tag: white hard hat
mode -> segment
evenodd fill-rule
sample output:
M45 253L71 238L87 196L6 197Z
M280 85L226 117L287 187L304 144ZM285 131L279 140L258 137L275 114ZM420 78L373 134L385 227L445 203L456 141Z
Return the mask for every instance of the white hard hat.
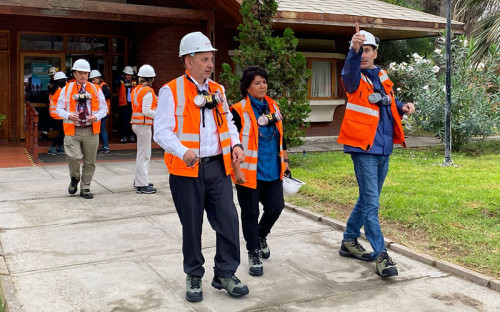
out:
M64 72L58 71L60 72L56 72L54 75L54 80L67 79L67 77Z
M48 72L47 70L48 75L56 75L54 74L58 71L57 67L51 66L48 70Z
M138 76L140 77L151 78L156 76L155 72L152 66L146 64L142 66L141 66L138 72Z
M98 77L101 77L102 76L100 72L97 70L93 70L90 72L89 79L90 79Z
M134 75L134 71L132 67L131 66L127 66L123 69L123 73L129 75Z
M73 71L77 71L88 72L90 73L91 69L90 68L90 64L84 59L79 59L75 61L72 68Z
M203 33L199 32L193 32L184 36L181 40L179 50L179 57L189 54L194 53L202 52L217 51L217 49L213 48L210 41L208 37L206 37Z
M304 185L306 184L306 183L294 178L288 177L285 176L283 179L283 189L286 194L293 194L297 193L300 188Z
M371 33L361 29L360 34L364 35L366 39L363 44L364 45L371 45L375 47L375 49L377 49L379 45L378 39L372 34Z

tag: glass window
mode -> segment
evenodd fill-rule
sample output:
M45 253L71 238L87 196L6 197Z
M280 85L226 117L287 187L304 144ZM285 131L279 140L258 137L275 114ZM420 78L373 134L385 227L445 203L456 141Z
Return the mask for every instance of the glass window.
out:
M48 69L53 66L59 70L61 66L61 61L59 57L43 56L25 56L23 64L24 64L23 72L24 80L24 91L25 99L33 103L48 103L48 93L47 86L50 81L50 77L48 74Z
M23 50L63 50L63 36L50 35L38 34L26 34L22 33L20 36L20 48Z
M112 38L112 52L115 53L124 53L125 51L125 39L123 38Z
M311 98L327 98L332 97L332 61L311 61L311 68L312 72L311 83Z
M108 37L98 37L76 36L68 36L68 42L67 51L80 51L103 52L107 52L109 48L108 45Z

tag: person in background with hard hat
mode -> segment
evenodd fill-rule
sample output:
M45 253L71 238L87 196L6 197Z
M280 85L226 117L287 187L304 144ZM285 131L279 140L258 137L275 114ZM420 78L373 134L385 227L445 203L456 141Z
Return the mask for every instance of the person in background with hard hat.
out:
M140 67L138 74L139 85L131 92L132 104L132 116L131 120L132 128L137 137L137 151L134 184L137 193L150 194L156 193L156 190L148 180L149 167L151 156L151 144L152 134L151 127L153 123L158 102L157 98L152 87L155 75L155 72L152 66L146 64Z
M245 161L241 165L233 162L233 171L232 178L236 185L238 201L241 209L241 216L242 228L248 253L249 265L249 274L253 276L260 276L264 273L261 258L268 259L270 255L270 250L267 244L267 237L275 223L278 219L284 207L283 183L282 182L285 172L289 172L288 157L283 132L282 117L277 103L267 95L268 87L268 76L266 70L258 66L250 66L244 70L240 83L240 90L244 99L231 107L233 117L246 153ZM263 213L259 222L259 203L263 204Z
M81 179L80 190L80 196L86 199L92 199L93 195L90 191L90 186L95 170L95 165L97 150L99 142L100 120L106 116L107 112L107 106L103 93L98 87L93 84L88 82L88 78L90 71L90 65L85 59L78 59L73 63L72 71L76 81L68 84L62 89L57 104L56 113L64 119L63 124L65 135L64 144L71 180L68 190L69 194L76 194L78 184ZM83 160L83 166L80 174L80 161Z
M137 86L137 82L134 78L134 69L130 66L126 66L123 70L124 79L120 81L119 98L119 108L121 131L121 143L126 143L129 139L131 143L135 143L136 140L132 130L130 122L132 113L131 98L131 94L132 90Z
M49 95L50 101L49 112L50 116L54 119L54 126L57 131L58 129L58 135L54 138L53 142L48 151L48 155L52 155L65 154L64 149L64 137L63 120L56 112L57 104L62 88L66 85L67 77L63 72L60 71L55 73L52 81Z
M102 141L102 148L98 149L98 153L105 153L105 154L109 153L109 140L108 135L106 129L106 122L108 117L110 113L110 100L112 95L108 86L104 81L101 74L98 70L92 70L89 76L90 81L96 85L100 88L105 98L107 106L107 116L101 119L100 132L100 137Z
M240 263L239 228L237 211L233 201L232 185L230 175L232 162L240 163L244 161L244 152L226 100L223 86L209 79L214 67L213 60L213 48L209 39L200 32L193 32L184 36L180 43L179 55L186 70L184 74L163 86L159 92L158 106L154 122L154 139L165 151L165 162L170 173L169 182L173 200L183 228L183 241L184 271L186 275L186 301L197 302L203 299L202 283L204 258L201 249L201 239L204 210L212 227L217 233L214 275L211 285L218 289L224 289L232 296L239 297L249 293L248 287L234 275Z
M49 131L52 125L52 120L50 117L50 111L49 113L52 95L58 88L54 85L54 76L58 70L58 67L51 66L47 71L48 76L50 77L50 81L47 85L48 97L44 99L49 101L44 103L48 105L37 109L39 113L39 127L41 131L40 136L42 142L47 142L49 139Z
M339 252L341 256L352 257L365 261L371 261L376 260L376 273L382 277L398 276L396 264L389 256L384 244L384 239L378 217L379 203L379 198L389 167L389 159L395 142L406 146L401 120L403 114L412 114L415 109L412 103L403 104L395 97L392 86L386 71L374 65L379 45L378 39L368 32L359 30L359 26L356 21L356 32L352 38L351 45L342 72L342 83L348 95L348 102L337 143L344 144L344 152L351 154L359 190L359 197L348 220ZM373 248L373 252L366 251L357 240L360 235L360 230L363 225L367 239Z

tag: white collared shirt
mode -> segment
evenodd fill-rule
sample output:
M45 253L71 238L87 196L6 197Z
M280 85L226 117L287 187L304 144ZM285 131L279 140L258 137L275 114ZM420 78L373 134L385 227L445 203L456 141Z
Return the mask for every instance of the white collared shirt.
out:
M60 117L67 120L70 114L66 109L65 97L66 87L70 84L68 83L61 91L59 98L58 97L56 112ZM101 120L103 118L107 116L107 104L105 100L104 94L103 94L101 89L96 87L98 91L99 105L98 111L95 115L97 118L97 120ZM88 115L92 115L91 106L91 102L90 98L87 102L87 109L89 110ZM86 89L87 82L82 86ZM92 124L87 121L87 125ZM74 124L78 127L77 123Z
M166 85L160 89L158 99L158 105L154 121L154 140L168 153L170 153L182 159L188 148L181 143L173 131L176 125L175 114L175 104L172 92L169 86ZM220 144L218 130L212 109L200 109L200 152L199 157L205 157L214 156L222 153L222 149ZM228 126L231 139L231 147L240 143L239 134L235 125L234 125L231 112L228 112L227 117ZM192 77L190 77L197 86L200 91L204 90L209 91L208 78L203 85L198 84ZM202 114L204 114L205 125L203 127L203 118ZM222 105L228 105L225 101Z

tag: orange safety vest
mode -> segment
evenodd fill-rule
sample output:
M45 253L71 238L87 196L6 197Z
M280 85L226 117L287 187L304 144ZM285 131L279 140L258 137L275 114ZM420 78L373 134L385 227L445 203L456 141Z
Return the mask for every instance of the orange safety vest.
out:
M372 147L375 137L379 120L379 105L368 103L368 95L374 92L373 84L368 77L361 73L360 84L355 92L351 93L347 93L348 99L345 114L337 141L338 143L360 148L367 151ZM389 78L386 71L381 69L379 73L379 78L386 94L391 96L391 112L394 118L393 128L394 130L393 143L397 144L399 143L406 148L405 138L400 116L396 105L393 89L393 83Z
M119 106L126 106L127 104L127 96L125 84L123 80L122 80L120 85L119 96ZM133 79L130 83L132 84L131 91L132 92L137 85L137 82L134 80Z
M63 118L56 113L57 103L62 89L60 88L56 90L56 91L54 94L49 96L50 98L50 100L49 113L52 118L56 120L60 120Z
M66 85L62 90L63 94L64 94L65 108L68 113L76 113L76 100L73 99L73 95L78 93L78 88L76 82L71 82ZM98 96L99 90L97 86L92 83L88 82L86 84L86 91L91 94L91 115L95 115L99 110L99 100ZM63 123L64 133L70 136L74 135L75 129L75 121L64 119ZM100 120L92 124L93 133L96 134L100 133Z
M230 108L237 112L241 119L241 130L239 136L245 151L245 158L244 163L240 164L240 168L245 175L246 182L240 185L250 188L256 189L257 185L257 172L259 127L250 100L248 97ZM284 161L283 148L283 128L282 121L277 121L276 126L280 135L280 147L281 169L280 178L282 181L286 166ZM275 113L279 108L276 102L266 95L265 98L269 106L271 113ZM235 180L234 173L232 170L231 175L234 182Z
M192 150L198 155L200 150L200 108L196 107L194 103L194 99L197 94L196 86L183 75L167 83L172 92L175 104L175 119L176 123L173 131L183 145ZM229 113L229 108L226 102L218 104L213 110L214 117L217 121L217 109L221 123L216 122L219 135L219 141L221 145L226 176L231 173L231 139L226 115ZM198 177L199 162L192 167L188 167L182 159L170 153L164 153L164 159L167 167L170 173L176 175L190 177ZM222 86L213 81L209 80L209 87L211 91L219 91L223 93Z
M133 109L131 121L130 123L134 124L138 124L153 125L153 119L147 116L143 113L142 106L144 96L150 91L153 97L153 101L151 105L151 110L156 110L158 102L157 96L155 94L153 89L148 86L140 85L133 89L131 94L132 104L132 109Z
M109 99L105 99L107 106L107 113L109 116L110 112L110 99L108 98ZM102 89L104 85L108 86L108 90L109 88L109 87L104 81L102 82L98 85L101 91L102 91Z

